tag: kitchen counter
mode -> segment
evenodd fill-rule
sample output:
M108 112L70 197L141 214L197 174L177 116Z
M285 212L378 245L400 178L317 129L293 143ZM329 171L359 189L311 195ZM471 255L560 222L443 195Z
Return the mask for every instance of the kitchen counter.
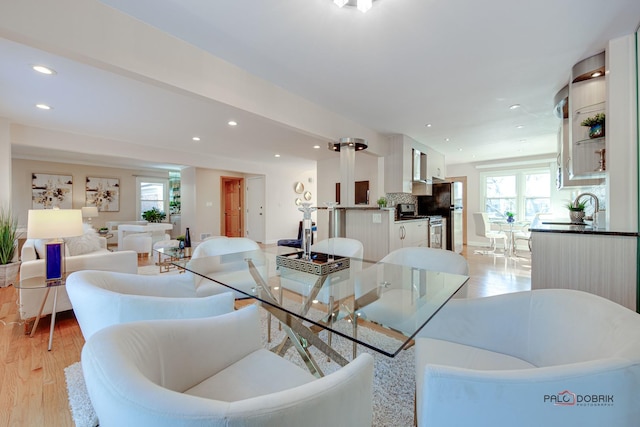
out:
M627 232L611 230L607 228L593 228L589 223L585 224L575 224L568 221L564 222L563 221L545 220L538 222L534 221L528 229L532 232L562 233L583 234L591 234L598 235L639 237L639 232Z
M531 235L531 289L565 288L589 292L611 300L637 312L638 278L636 273L638 232L624 232L603 228L594 228L589 225L570 224L567 218L566 223L544 219L540 224L532 223L530 227ZM554 224L544 224L544 222L557 222Z

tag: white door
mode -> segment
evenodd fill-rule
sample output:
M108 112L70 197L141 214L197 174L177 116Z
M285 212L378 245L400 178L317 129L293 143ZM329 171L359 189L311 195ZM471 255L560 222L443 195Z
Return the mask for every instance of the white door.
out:
M265 236L265 211L264 207L265 195L265 185L264 176L251 177L246 179L246 220L246 227L245 236L257 242L264 243L266 239Z

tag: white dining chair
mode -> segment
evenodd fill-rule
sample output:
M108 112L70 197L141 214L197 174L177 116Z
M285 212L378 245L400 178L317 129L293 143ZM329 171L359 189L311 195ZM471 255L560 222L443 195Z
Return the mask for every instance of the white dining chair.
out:
M476 233L477 236L483 237L489 239L490 246L489 250L475 250L473 254L494 255L496 250L496 243L497 239L503 239L503 248L507 248L507 235L501 231L492 230L488 215L486 212L477 212L473 214Z

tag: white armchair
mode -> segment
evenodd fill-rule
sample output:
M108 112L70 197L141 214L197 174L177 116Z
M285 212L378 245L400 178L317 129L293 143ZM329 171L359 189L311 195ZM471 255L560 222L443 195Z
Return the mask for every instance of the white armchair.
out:
M593 294L573 290L547 289L507 294L484 298L452 300L426 325L416 343L417 426L467 425L518 426L636 426L640 417L640 314Z
M183 275L163 276L154 276L98 271L79 271L71 274L67 280L67 291L83 335L86 341L96 332L110 325L142 320L194 318L199 317L215 316L233 311L234 298L230 292L206 297L197 297L192 279Z
M147 321L116 325L99 331L89 339L82 351L82 363L87 389L102 427L131 425L142 426L181 426L308 427L334 425L370 427L372 422L373 357L365 353L333 374L317 379L305 370L263 348L261 344L258 308L252 305L235 312L215 317L169 321L165 320Z
M211 273L207 275L223 283L227 282L231 283L246 293L232 291L236 299L248 298L246 294L251 294L255 291L256 283L250 273L246 264L239 266L236 264L224 265L223 261L218 263L209 262L197 264L198 270L202 273ZM235 253L258 250L260 249L259 245L253 240L246 238L230 238L223 236L217 237L208 239L199 244L193 252L190 264L197 263L199 258L225 255ZM193 275L196 291L199 296L231 291L230 289L213 281L198 275ZM264 274L263 278L268 278Z

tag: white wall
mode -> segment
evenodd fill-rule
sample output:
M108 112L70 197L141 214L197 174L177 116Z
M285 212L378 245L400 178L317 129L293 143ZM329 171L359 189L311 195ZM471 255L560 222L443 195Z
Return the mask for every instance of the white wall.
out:
M18 216L20 225L27 226L27 211L32 208L32 173L41 173L67 175L71 175L73 179L72 208L79 209L85 205L85 181L87 176L110 178L118 178L120 182L120 198L119 202L120 210L116 212L100 212L99 217L92 220L95 228L103 227L107 221L124 221L137 220L136 215L136 176L142 176L168 178L168 172L155 170L102 167L91 165L71 164L24 159L12 159L12 209Z

